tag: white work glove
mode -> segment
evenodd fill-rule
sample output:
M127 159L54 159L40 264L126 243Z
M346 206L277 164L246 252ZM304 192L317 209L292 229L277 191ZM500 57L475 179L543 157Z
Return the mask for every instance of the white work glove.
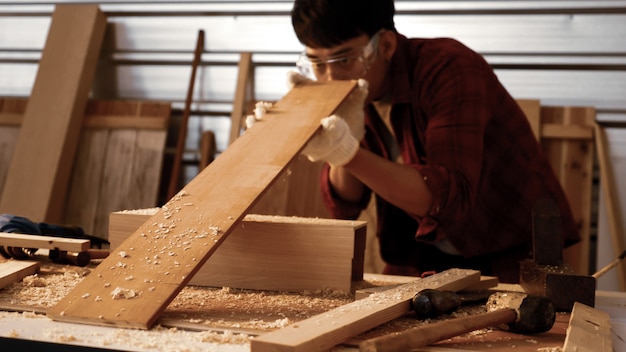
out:
M346 121L352 134L358 141L362 140L365 134L364 117L364 103L368 93L368 82L362 78L357 81L357 87L336 110L334 114ZM287 84L290 91L292 89L299 84L311 81L310 79L302 75L296 71L289 71L287 77Z
M306 155L310 161L326 161L331 165L336 167L345 165L353 159L359 148L359 142L352 134L346 121L335 115L321 119L321 124L322 128L318 130L312 138L303 149L302 154Z

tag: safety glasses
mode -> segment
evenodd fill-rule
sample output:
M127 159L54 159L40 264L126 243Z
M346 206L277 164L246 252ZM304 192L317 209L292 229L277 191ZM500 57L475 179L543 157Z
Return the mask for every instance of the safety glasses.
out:
M364 46L360 48L356 48L349 54L323 59L307 57L306 52L301 53L296 63L297 68L301 74L311 79L318 80L325 80L330 77L326 77L331 74L334 79L356 79L361 78L365 75L376 58L376 54L380 35L383 29L372 36L369 42Z

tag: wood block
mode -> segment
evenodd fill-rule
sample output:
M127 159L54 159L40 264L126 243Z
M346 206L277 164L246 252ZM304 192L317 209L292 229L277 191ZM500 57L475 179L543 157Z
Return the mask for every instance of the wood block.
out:
M261 121L239 138L135 232L62 300L48 310L48 315L51 319L99 325L111 325L149 329L165 308L229 235L256 200L300 151L319 128L321 119L332 114L354 88L357 82L343 81L332 81L324 83L311 82L290 90ZM101 300L85 299L86 293Z
M410 300L417 292L427 288L457 291L480 282L480 272L472 270L452 269L434 275L405 284L383 292L371 295L362 299L258 337L251 341L251 352L316 351L326 351L350 338L403 315L410 311Z
M8 233L0 232L0 246L11 247L29 248L48 249L55 249L72 252L80 252L87 251L90 247L90 241L83 239L77 239L39 235L12 233Z
M43 50L36 78L26 110L23 122L0 200L0 213L18 214L36 221L58 223L62 221L65 199L80 132L83 114L90 91L106 26L106 17L99 9L97 5L75 5L63 4L56 5L45 46Z
M234 228L232 233L190 280L191 285L294 292L324 288L328 288L350 291L352 281L363 279L363 263L366 222L355 221L259 215L249 214ZM109 241L113 250L131 234L151 217L158 209L154 208L134 211L113 212L110 216L110 226Z
M14 282L21 281L24 277L35 274L39 269L39 262L27 261L9 260L4 262L0 262L0 289L4 288Z
M609 314L603 311L588 306L579 302L575 302L573 308L566 334L565 342L563 348L563 352L613 352L612 333L610 318Z

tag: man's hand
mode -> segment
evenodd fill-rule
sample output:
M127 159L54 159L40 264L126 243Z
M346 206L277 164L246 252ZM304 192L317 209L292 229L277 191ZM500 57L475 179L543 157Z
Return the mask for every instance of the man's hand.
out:
M352 134L358 141L362 140L365 134L364 119L364 103L368 93L368 82L363 79L359 79L357 83L357 87L335 111L335 115L345 120L349 127ZM293 89L296 86L311 81L311 80L295 71L288 71L287 82L289 90Z
M316 133L303 149L302 154L306 155L310 161L325 161L334 166L343 166L353 159L359 148L359 143L350 131L348 124L342 119L334 115L321 119L321 124L322 128L316 132Z
M347 123L353 136L355 137L357 141L361 141L365 135L364 114L364 103L368 93L368 82L363 79L359 79L357 83L357 88L349 94L345 101L339 106L335 112L335 114L345 120Z

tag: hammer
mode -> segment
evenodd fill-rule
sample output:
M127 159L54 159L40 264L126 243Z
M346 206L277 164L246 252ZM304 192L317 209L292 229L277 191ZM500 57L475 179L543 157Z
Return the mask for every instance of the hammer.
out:
M361 352L383 352L406 351L476 330L493 326L508 325L508 331L525 334L543 333L551 329L556 319L556 311L554 305L548 298L520 293L504 292L499 292L491 295L487 302L487 312L482 314L446 320L413 328L402 332L389 334L360 342L359 348Z

